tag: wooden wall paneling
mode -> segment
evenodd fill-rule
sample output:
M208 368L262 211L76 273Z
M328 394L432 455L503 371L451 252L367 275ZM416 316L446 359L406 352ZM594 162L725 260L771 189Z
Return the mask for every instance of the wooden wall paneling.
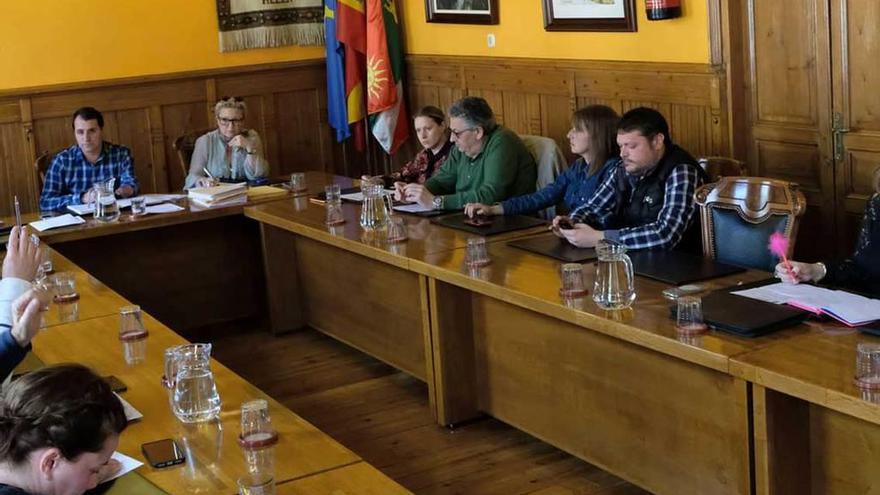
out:
M35 119L33 123L35 145L38 156L47 152L55 152L59 150L70 146L75 143L71 122L69 116L63 117L43 118Z
M59 93L50 93L35 95L32 99L34 119L54 117L69 117L78 108L91 105L104 113L120 110L143 108L153 105L163 105L196 101L202 101L205 97L204 85L202 81L195 79L177 80L135 84L129 83L117 86L110 86L93 89L88 85L76 90L69 90Z
M13 196L17 194L23 211L34 211L38 204L38 198L35 194L35 176L32 172L33 168L22 138L21 125L16 123L5 123L0 125L0 183L0 215L5 216L13 215Z
M552 95L540 95L540 109L542 130L542 134L555 140L560 149L569 161L573 161L574 157L571 152L569 143L566 136L570 128L570 119L571 115L576 108L574 99L566 96Z
M324 160L322 159L321 136L327 129L321 123L320 104L317 91L312 89L280 93L276 94L276 113L278 117L278 133L281 138L279 144L281 162L273 165L273 171L282 174L289 174L294 171L324 171Z
M31 166L26 168L31 177L31 182L33 186L32 198L28 203L28 210L33 204L33 209L37 209L38 204L41 191L41 182L39 178L38 173L33 166L37 155L34 135L32 109L30 97L19 98L20 117L22 136L22 142L24 149L20 162L9 162L14 166L23 166L30 162Z
M122 144L130 149L134 162L135 173L142 193L167 192L167 182L164 171L160 172L157 177L154 165L155 159L152 133L149 116L150 108L141 108L139 109L114 112L114 124L110 129L115 131L114 137L110 140L117 144ZM164 157L161 157L161 164L164 168Z
M283 163L279 154L278 147L278 133L276 103L275 93L266 93L262 99L262 114L261 127L263 131L261 134L265 157L273 159L269 162L271 175L277 175L281 170Z
M197 130L208 128L215 123L212 111L209 116L205 110L205 101L196 101L196 102L165 105L161 107L162 119L162 127L164 135L164 147L167 183L168 191L178 191L182 189L186 175L180 166L177 153L173 148L173 143L176 139L184 134Z
M753 434L754 450L754 472L755 494L762 495L810 494L810 404L799 399L752 384L754 430Z

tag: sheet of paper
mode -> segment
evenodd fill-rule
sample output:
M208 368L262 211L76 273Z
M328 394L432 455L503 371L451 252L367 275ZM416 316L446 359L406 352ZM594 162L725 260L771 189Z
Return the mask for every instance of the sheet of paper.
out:
M430 207L424 207L417 203L395 206L394 205L394 210L403 212L408 213L418 213L431 211L434 209Z
M117 451L112 454L111 458L117 461L121 464L120 470L111 477L103 481L106 482L118 478L144 465L143 463L134 458L128 456Z
M67 207L68 210L77 215L83 216L86 215L92 215L94 212L94 205L90 203L89 204L69 205Z
M777 283L745 290L732 292L733 294L778 304L786 303L816 313L823 311L836 318L847 323L856 325L880 319L880 301L844 291L829 289L808 284L797 284Z
M30 223L30 226L40 232L46 231L46 230L85 223L85 220L78 216L67 214L62 215L41 220Z
M175 204L171 203L164 203L160 204L154 205L146 207L146 214L152 214L171 213L184 210L184 208Z
M143 414L135 408L117 393L115 391L114 394L120 401L122 403L126 418L129 422L144 418L143 417Z

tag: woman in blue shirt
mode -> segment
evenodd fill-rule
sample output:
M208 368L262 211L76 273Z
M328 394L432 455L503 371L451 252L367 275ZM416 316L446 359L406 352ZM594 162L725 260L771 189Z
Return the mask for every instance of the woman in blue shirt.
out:
M493 205L470 203L465 206L465 214L469 216L480 215L500 215L531 214L552 206L560 206L565 210L570 211L590 200L596 190L619 159L619 149L616 142L617 126L619 117L613 109L603 105L590 105L574 112L571 121L572 126L567 135L572 153L579 155L578 159L552 183L533 193L515 197Z

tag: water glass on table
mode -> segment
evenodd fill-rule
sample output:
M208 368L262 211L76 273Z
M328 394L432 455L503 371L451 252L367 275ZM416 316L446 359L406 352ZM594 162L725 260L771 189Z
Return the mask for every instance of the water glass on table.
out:
M270 416L267 401L263 399L257 399L242 403L241 410L241 433L239 437L239 444L244 452L250 474L263 473L274 474L274 447L278 441L278 435L273 427Z
M142 321L140 306L134 305L121 307L119 311L120 317L120 322L119 339L123 345L123 352L126 364L131 365L142 363L145 359L148 333Z
M408 238L408 233L404 219L398 216L392 215L390 218L390 223L388 228L387 241L390 243L400 243L406 241Z
M68 303L76 301L80 298L76 288L76 281L75 274L71 272L60 272L54 274L50 279L50 284L54 290L53 300L57 303Z
M865 390L880 390L880 344L871 342L864 342L857 345L856 354L856 372L855 381L857 386Z
M250 473L238 479L239 495L272 495L276 494L274 477L267 473Z
M290 177L289 187L291 192L298 196L307 193L308 187L306 182L306 178L304 173L292 173Z
M146 197L140 196L131 198L130 206L131 204L131 216L138 216L145 215L147 211L147 206Z
M467 239L466 255L465 260L465 264L469 266L484 266L492 263L487 250L486 239L481 237L472 237Z
M326 209L326 219L325 223L329 226L338 225L344 223L345 221L344 215L342 210L341 189L338 184L332 184L325 187L325 193L326 199L325 203Z
M583 265L579 263L566 263L561 266L561 272L562 286L560 289L560 296L571 298L584 296L587 292L583 279Z
M679 334L693 335L706 332L708 328L704 321L703 317L701 299L699 296L682 296L677 299L677 307L676 330Z

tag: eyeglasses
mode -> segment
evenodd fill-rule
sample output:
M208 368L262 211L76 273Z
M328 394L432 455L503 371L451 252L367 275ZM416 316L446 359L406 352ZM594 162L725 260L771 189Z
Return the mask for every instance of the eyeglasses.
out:
M245 119L241 118L233 119L221 118L217 117L218 122L222 125L226 125L239 124Z
M468 128L460 130L458 130L450 129L450 132L457 138L459 138L461 134L465 133L466 132L475 130L477 128L471 127L473 128Z
M223 96L217 101L221 102L225 102L229 101L236 102L241 102L245 100L241 97L237 96Z

